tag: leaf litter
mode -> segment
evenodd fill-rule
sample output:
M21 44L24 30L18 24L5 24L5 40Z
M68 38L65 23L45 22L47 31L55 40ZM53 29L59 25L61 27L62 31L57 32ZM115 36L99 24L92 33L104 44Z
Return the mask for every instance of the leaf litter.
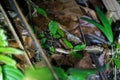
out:
M96 10L90 7L89 5L86 7L80 4L78 4L73 0L65 0L67 1L62 0L58 1L58 0L52 2L48 1L44 1L40 3L34 0L33 1L37 6L35 7L37 14L38 15L32 16L33 22L32 24L34 25L33 29L36 36L48 58L50 62L53 66L59 67L66 71L68 71L69 75L68 78L71 78L68 80L92 80L96 78L97 76L97 80L101 80L101 75L99 74L102 66L103 70L101 70L102 71L106 73L102 75L102 79L105 79L106 74L107 76L107 80L111 80L114 78L108 76L112 75L114 65L111 61L110 63L112 57L116 54L115 48L114 51L109 44L109 41L111 45L114 41L112 31L108 26L110 26L108 20L105 25L104 22L108 19L104 18L104 21L101 20L106 16L104 14L100 15L97 15L100 13L98 13L100 9L98 7ZM18 22L21 20L15 19L14 19L16 26L20 26L21 28L17 28L19 32L20 36L21 35L26 49L29 54L29 57L33 64L41 66L46 65L41 61L43 61L40 54L34 45L34 43L30 37L28 32L24 34L24 30L22 27L23 27L21 23ZM24 58L21 56L13 56L18 60L19 64L20 65L24 65L25 68L25 65ZM96 4L100 3L99 7L103 7L103 5L100 1L96 2L90 0L87 0L88 2L85 2L81 3L86 5L90 1L91 1L92 5L97 7ZM9 45L12 46L19 48L18 47L15 41L9 41ZM96 21L98 25L102 23L102 27L105 26L104 30L97 26L92 21L92 20ZM106 67L105 67L108 62L110 67L109 69L112 71L107 71ZM82 75L78 72L75 70L77 69L85 74ZM84 35L81 34L80 29L80 27L83 34ZM85 41L81 38L85 37ZM90 71L95 69L95 72ZM73 72L72 70L70 71L71 68L73 68ZM82 18L79 21L78 18ZM104 32L105 29L108 32ZM91 57L95 55L95 58ZM24 63L24 64L21 64L21 62ZM79 3L79 0L75 0L78 1ZM97 63L98 60L98 65Z

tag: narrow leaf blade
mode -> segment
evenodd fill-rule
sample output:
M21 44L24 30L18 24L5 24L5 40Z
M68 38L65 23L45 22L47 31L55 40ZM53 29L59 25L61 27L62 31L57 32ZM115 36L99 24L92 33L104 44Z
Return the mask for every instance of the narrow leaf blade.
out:
M81 17L83 18L79 18L93 24L104 33L106 34L105 30L104 32L105 28L103 26L92 20L84 17Z
M78 50L78 51L82 50L87 46L84 44L80 45L76 45L74 48L74 50Z
M63 37L64 37L64 32L60 29L57 30L57 31L59 34L60 35Z
M7 80L23 80L24 75L22 73L19 69L16 68L8 65L4 65L3 67L4 79Z
M73 47L73 46L68 40L64 39L63 40L63 41L68 48L72 49Z
M107 32L106 31L105 27L104 27L96 22L90 19L82 17L81 19L93 24L104 33L104 34L109 40L109 33Z
M4 53L13 54L23 54L25 52L23 51L15 48L9 47L0 47L0 53Z
M16 65L16 61L9 57L4 55L0 55L0 61L8 65L15 67Z
M106 36L111 43L113 42L113 33L110 25L108 20L102 11L97 7L96 8L96 12L98 16L104 27L107 34L107 36Z

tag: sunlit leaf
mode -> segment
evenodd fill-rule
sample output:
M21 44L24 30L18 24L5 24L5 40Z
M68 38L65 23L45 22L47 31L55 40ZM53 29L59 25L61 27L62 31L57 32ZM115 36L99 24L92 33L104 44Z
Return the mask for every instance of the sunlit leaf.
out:
M63 41L68 48L72 49L73 47L73 46L68 40L64 39L63 40Z
M120 44L117 44L117 49L120 50Z
M0 46L7 46L8 44L8 42L6 40L7 38L5 34L4 35L4 30L0 29Z
M52 75L48 68L46 67L43 67L39 68L35 68L35 70L31 69L26 69L25 72L25 76L24 80L54 80Z
M45 10L41 8L37 7L36 8L37 12L43 16L47 17L47 14Z
M2 67L0 65L0 80L3 80L3 76Z
M57 31L58 27L58 23L55 21L50 21L48 25L50 32L52 35L55 35Z
M50 52L54 53L53 52L55 51L54 47L50 47Z
M16 65L16 61L9 57L1 54L0 57L0 61L8 65L15 67Z
M119 69L120 67L120 59L116 59L114 58L113 60L115 64Z
M0 46L1 46L3 47L8 46L8 42L5 40L0 40Z
M23 51L15 48L9 47L0 47L0 53L4 53L13 54L23 54L25 52Z
M4 76L4 80L23 80L24 75L21 73L21 71L16 68L12 67L13 66L4 65L3 67L3 71L2 69Z
M80 44L82 45L76 45L74 48L74 50L78 50L78 51L82 50L87 46L84 44Z
M0 40L6 40L7 38L4 33L4 30L0 29Z

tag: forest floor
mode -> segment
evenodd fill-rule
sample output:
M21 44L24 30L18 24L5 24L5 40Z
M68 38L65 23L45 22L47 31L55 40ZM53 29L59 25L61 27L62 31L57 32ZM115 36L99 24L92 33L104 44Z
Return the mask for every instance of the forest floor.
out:
M120 44L118 39L120 30L119 27L120 21L112 21L111 15L106 9L102 1L100 0L65 0L30 0L22 0L24 1L17 0L19 7L24 15L27 22L24 21L18 11L14 7L14 5L11 5L10 0L6 0L1 2L4 9L7 14L6 14L10 20L10 22L6 22L4 15L0 9L0 23L1 27L0 28L4 29L4 31L7 37L8 42L8 46L24 50L26 54L20 55L14 55L13 58L17 63L17 67L23 72L25 68L29 66L33 67L36 66L42 67L44 66L48 66L52 73L51 66L53 66L62 69L61 74L57 75L58 76L60 80L120 80L120 51L119 53L120 48ZM13 30L9 27L11 23L14 29L15 30ZM15 32L16 34L18 36L15 36ZM35 79L38 80L40 79Z

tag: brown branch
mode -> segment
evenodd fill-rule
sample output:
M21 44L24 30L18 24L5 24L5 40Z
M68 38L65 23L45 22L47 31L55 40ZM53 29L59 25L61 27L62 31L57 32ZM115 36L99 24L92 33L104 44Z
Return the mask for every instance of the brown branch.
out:
M24 54L28 64L33 68L32 64L28 56L28 52L27 51L22 44L22 43L19 38L17 34L10 21L6 14L6 13L2 7L0 3L0 9L2 12L9 26L9 28L11 31L17 42L20 48L24 50L26 52Z
M31 30L29 25L23 14L18 5L16 1L17 0L13 0L18 12L18 13L21 17L21 18L23 21L25 27L32 38L34 42L36 45L36 46L41 54L41 55L43 58L48 67L52 73L53 76L55 80L59 80L51 65L48 59L47 58L47 57L43 51L41 46L40 45L40 44Z

